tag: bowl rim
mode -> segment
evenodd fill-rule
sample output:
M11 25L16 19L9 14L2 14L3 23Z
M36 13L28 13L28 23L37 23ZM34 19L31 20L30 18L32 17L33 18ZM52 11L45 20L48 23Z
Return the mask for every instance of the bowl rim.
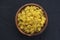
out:
M42 33L46 28L48 24L48 17L46 11L45 12L44 8L42 8L42 6L36 3L28 3L20 7L16 13L15 18L15 22L16 26L19 31L20 32L25 35L28 36L34 36ZM34 5L41 8L44 12L44 13L46 17L46 22L43 28L42 30L41 28L41 31L37 33L32 35L28 34L27 34L20 29L17 24L18 24L17 21L17 16L20 10L26 6L28 6L29 5Z

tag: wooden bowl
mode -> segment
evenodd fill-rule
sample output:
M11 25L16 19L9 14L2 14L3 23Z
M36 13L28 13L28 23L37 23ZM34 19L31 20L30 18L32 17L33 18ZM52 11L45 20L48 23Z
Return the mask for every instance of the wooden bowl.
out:
M28 3L26 4L19 8L19 9L16 14L15 19L16 26L19 31L23 34L27 36L34 36L40 34L46 29L48 22L48 17L46 12L40 5L33 3ZM24 7L25 7L29 5L33 5L41 8L44 12L46 19L46 21L43 28L42 28L40 32L37 33L32 35L30 34L28 34L22 31L18 26L17 15Z

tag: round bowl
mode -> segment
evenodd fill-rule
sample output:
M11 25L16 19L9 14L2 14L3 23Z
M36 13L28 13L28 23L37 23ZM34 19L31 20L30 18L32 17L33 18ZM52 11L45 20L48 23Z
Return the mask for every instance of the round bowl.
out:
M28 3L26 4L19 8L19 9L16 14L15 19L16 26L19 31L23 34L27 36L35 36L42 33L46 28L48 23L48 17L46 11L41 7L43 6L33 3ZM17 17L18 13L25 7L31 5L33 5L38 7L42 9L46 18L46 21L43 28L42 27L41 31L37 33L32 35L30 34L28 34L22 31L18 26L18 24Z

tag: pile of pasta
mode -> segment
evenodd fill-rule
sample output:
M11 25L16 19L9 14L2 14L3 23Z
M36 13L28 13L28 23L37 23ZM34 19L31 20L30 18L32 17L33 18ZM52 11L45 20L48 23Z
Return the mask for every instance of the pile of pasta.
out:
M36 6L32 5L31 6L27 6L20 11L17 16L18 21L18 25L20 29L24 32L28 34L33 34L41 31L42 27L44 27L45 21L46 23L46 18L44 14L44 11L40 8Z

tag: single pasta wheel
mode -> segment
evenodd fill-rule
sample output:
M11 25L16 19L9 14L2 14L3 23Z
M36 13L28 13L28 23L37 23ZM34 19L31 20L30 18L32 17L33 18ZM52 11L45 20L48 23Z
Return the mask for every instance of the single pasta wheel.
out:
M17 27L21 33L26 34L24 35L30 36L38 34L42 32L43 32L46 27L48 20L47 15L45 11L40 5L32 3L28 3L30 4L27 4L21 7L18 11L15 18L16 23Z

